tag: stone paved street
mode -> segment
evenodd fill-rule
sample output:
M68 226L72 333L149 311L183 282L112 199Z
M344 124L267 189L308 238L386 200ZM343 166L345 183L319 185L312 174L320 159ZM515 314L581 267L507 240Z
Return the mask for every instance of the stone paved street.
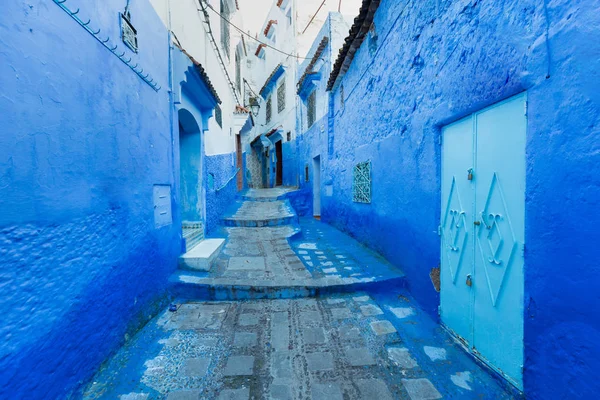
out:
M327 399L397 399L430 400L442 398L512 398L498 383L455 344L448 334L417 306L405 290L403 273L353 239L328 225L312 219L297 219L286 201L278 199L281 193L254 191L242 197L242 204L231 217L231 221L245 220L243 225L222 229L228 243L209 273L179 272L173 278L173 292L181 299L175 301L176 311L166 310L153 320L100 371L86 393L86 399L235 399ZM272 226L256 224L267 219L278 221Z
M419 400L444 398L479 399L484 398L507 399L512 397L456 345L446 333L421 311L407 295L388 297L376 294L354 293L317 298L228 302L187 302L179 305L176 312L165 311L150 323L113 358L97 376L85 395L86 399L314 399L406 399ZM397 314L394 310L411 310Z
M403 286L404 274L381 257L360 244L355 240L324 223L311 219L303 218L299 220L289 202L275 197L264 197L271 193L280 194L265 189L266 195L257 189L247 193L234 212L223 220L225 225L221 236L227 237L227 243L215 265L208 273L180 271L171 278L176 295L192 296L200 290L216 292L215 299L282 297L297 297L336 287L387 283L394 286Z

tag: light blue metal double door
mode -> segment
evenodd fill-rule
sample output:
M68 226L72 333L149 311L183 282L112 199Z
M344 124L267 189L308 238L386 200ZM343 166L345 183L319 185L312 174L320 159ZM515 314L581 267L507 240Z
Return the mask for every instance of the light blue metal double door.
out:
M524 279L523 275L525 179L526 95L522 94L483 110L444 128L442 134L442 211L440 228L441 240L441 317L444 324L474 353L522 390Z

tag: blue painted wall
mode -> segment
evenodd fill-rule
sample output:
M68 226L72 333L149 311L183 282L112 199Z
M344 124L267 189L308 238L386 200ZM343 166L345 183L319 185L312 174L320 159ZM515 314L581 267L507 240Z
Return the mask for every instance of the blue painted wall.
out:
M284 161L284 184L291 186L298 186L298 193L291 194L290 200L296 211L299 216L313 216L313 190L314 170L313 161L314 157L321 156L321 192L323 195L321 201L322 208L325 203L331 201L331 197L327 196L324 189L326 185L331 185L331 178L326 167L327 163L327 153L328 121L326 116L325 116L292 142L288 142L283 145ZM308 181L306 181L306 168L308 165L308 170ZM322 214L322 219L327 217Z
M126 4L122 0L82 1L68 0L65 4L75 10L81 8L79 15L95 29L99 28L162 86L160 92L155 91L54 3L46 0L3 2L0 18L0 186L3 190L0 200L0 310L2 317L0 324L0 398L64 398L78 390L104 359L150 317L153 307L159 304L170 273L175 269L179 246L179 221L159 229L155 228L153 216L153 184L173 184L174 176L168 83L168 34L147 0L137 0L130 3L133 22L138 29L140 51L135 55L120 42L118 14Z
M440 132L442 126L520 92L527 91L528 99L525 282L525 393L531 398L593 398L600 390L594 371L600 370L600 351L597 345L600 329L598 284L600 280L595 251L598 246L596 227L600 221L600 156L600 79L600 42L589 39L598 36L600 4L597 0L554 1L512 0L500 2L459 1L423 1L399 6L397 1L383 0L375 17L377 40L366 39L342 82L346 101L341 105L339 87L333 93L334 117L330 122L334 130L333 152L325 164L324 180L330 178L333 185L332 202L323 197L323 219L347 231L404 269L414 297L435 316L440 299L429 279L430 269L439 265L440 171ZM370 205L352 203L352 170L356 162L372 160L373 198ZM322 142L313 152L328 153ZM298 164L311 163L298 152Z
M221 218L234 203L237 193L235 153L230 153L226 154L210 156L205 156L205 169L207 173L214 176L214 188L207 188L206 197L206 230L209 235L215 233L220 224Z

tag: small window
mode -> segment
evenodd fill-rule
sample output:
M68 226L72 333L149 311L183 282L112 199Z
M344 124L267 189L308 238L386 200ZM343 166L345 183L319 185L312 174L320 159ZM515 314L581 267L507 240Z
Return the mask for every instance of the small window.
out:
M305 165L305 182L308 182L309 180L309 169L308 165L309 164Z
M281 84L278 88L277 94L278 108L278 113L280 113L285 109L286 105L286 84L284 79Z
M353 191L353 202L371 204L371 161L367 161L358 164L354 167L353 176L353 183L352 187Z
M315 122L316 118L316 90L309 95L307 102L307 121L309 129Z
M216 105L215 110L215 119L218 125L222 128L222 111L219 105Z
M121 15L121 34L122 40L128 48L129 47L132 51L137 52L138 50L137 31L133 26L131 22L131 16L128 11Z
M291 131L288 131L287 134L287 140L288 142L291 141Z
M266 104L266 121L268 124L271 120L272 114L272 99L270 96Z

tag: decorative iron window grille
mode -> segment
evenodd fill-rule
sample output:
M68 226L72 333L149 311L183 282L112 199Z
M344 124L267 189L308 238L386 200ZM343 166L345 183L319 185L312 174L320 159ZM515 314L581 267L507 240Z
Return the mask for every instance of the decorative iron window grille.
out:
M229 23L230 15L229 7L224 0L220 0L220 13L223 18L221 18L221 44L224 51L227 57L230 58L230 27Z
M353 202L371 204L371 164L370 160L365 162L359 163L354 167L353 176Z
M268 124L271 120L272 114L272 99L270 96L266 104L266 121Z
M315 123L316 117L316 90L309 95L307 102L307 118L308 128L309 128Z
M138 49L137 30L133 26L131 22L131 16L129 11L125 11L127 12L121 14L121 38L125 45L133 51L137 53Z
M278 108L278 113L280 113L285 109L286 105L286 86L285 79L278 88L277 94Z
M215 110L215 119L218 125L222 128L222 111L219 105L216 105Z

